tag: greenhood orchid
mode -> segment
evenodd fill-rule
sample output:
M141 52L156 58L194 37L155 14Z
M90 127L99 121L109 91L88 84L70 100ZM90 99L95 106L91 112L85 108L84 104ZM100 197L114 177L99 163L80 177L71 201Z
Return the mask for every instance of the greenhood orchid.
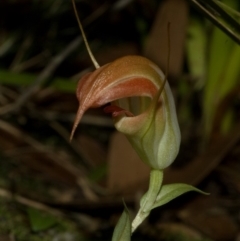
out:
M205 194L207 194L190 185L178 183L174 184L163 185L163 170L172 163L178 154L180 143L180 132L176 114L174 100L170 88L162 71L156 65L146 58L138 56L128 56L120 58L110 63L100 67L94 57L88 44L82 25L78 16L74 0L72 0L73 6L85 44L91 59L96 68L94 72L86 74L79 82L76 93L79 102L79 106L72 130L70 140L72 139L75 131L84 113L90 108L95 108L103 106L106 113L111 113L114 120L116 129L125 134L132 145L142 160L151 167L149 186L147 191L140 200L140 207L132 223L126 206L114 230L112 241L131 241L131 235L136 229L148 216L153 208L159 207L179 196L190 191L196 191ZM138 99L137 105L131 101Z
M73 127L70 139L72 138L77 127L83 115L87 109L104 106L109 103L112 105L105 107L105 112L111 113L114 120L116 129L125 134L132 145L142 160L153 169L161 170L169 166L174 160L179 151L180 139L180 133L173 97L167 81L164 85L164 75L160 69L156 65L146 58L138 56L127 56L118 59L95 70L94 72L86 74L79 82L77 90L77 96L79 103L79 107ZM141 97L141 102L142 112L134 115L134 107L128 106L127 97ZM149 103L147 107L145 103Z

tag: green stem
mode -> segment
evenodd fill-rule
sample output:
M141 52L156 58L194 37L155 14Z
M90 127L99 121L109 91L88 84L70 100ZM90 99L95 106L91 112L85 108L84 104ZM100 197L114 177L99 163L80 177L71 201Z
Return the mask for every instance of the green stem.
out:
M163 171L161 170L152 170L150 174L150 179L149 188L148 190L141 199L140 208L135 218L132 223L132 234L136 229L145 219L150 213L151 210L156 200L157 196L159 193L162 185L163 175Z

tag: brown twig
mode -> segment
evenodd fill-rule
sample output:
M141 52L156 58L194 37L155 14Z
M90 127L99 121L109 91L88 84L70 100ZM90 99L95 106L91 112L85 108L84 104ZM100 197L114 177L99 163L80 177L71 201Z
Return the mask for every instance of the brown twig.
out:
M49 51L47 50L44 51L27 60L23 62L18 64L19 65L14 66L12 70L15 72L20 72L25 71L29 68L34 66L46 60L47 56L49 55Z
M39 210L45 211L52 214L56 216L60 216L60 217L64 216L64 214L58 210L57 210L37 201L26 198L20 195L14 194L12 193L8 190L1 188L0 189L0 196L9 200L11 200L13 199L19 203Z
M10 70L15 71L16 68L18 68L18 66L21 62L27 50L30 46L32 43L33 39L31 35L29 35L25 37L21 45L16 54L14 59L13 60L10 66Z
M63 158L62 159L60 155L58 155L49 149L51 148L47 148L42 144L30 136L18 129L4 121L0 120L0 130L4 130L5 133L7 133L17 139L23 141L23 143L28 144L28 148L31 147L36 151L40 153L45 153L50 158L51 162L61 169L66 171L65 172L72 176L75 182L82 190L86 198L93 201L97 200L97 196L92 190L90 185L88 181L81 171L78 169L72 164ZM5 154L14 156L14 151L16 156L17 152L16 154L16 148L13 149L8 151L5 150Z

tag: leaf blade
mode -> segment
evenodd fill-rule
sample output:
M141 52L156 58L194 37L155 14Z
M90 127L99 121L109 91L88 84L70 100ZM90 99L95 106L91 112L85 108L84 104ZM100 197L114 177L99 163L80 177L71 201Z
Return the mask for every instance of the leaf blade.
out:
M181 183L178 183L174 184L169 184L163 185L161 190L157 198L153 207L154 208L161 206L169 202L179 196L185 193L190 191L194 191L198 192L202 194L208 195L208 193L206 193L190 185Z
M131 224L129 214L127 209L126 206L114 230L112 238L112 241L130 241L131 239Z

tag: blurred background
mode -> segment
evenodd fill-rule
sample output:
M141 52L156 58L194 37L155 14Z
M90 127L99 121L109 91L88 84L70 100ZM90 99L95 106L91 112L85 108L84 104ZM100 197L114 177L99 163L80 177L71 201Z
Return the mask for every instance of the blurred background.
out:
M75 92L78 81L84 74L94 70L81 36L71 1L61 0L1 0L0 5L0 241L40 241L110 240L115 226L124 206L123 200L127 205L133 218L137 210L140 198L148 186L149 170L140 160L123 135L116 132L110 116L105 114L101 108L87 111L77 130L73 142L69 142L70 133L78 106ZM165 73L167 69L167 59L170 47L170 59L168 79L174 95L182 136L182 142L180 152L172 167L165 170L165 183L182 182L194 185L212 194L206 197L195 193L189 193L166 205L153 211L149 218L132 236L132 240L217 240L240 240L240 59L240 4L238 0L211 1L161 0L76 0L76 5L91 48L100 66L108 63L122 56L131 55L143 55L157 63ZM170 31L166 29L170 22Z

